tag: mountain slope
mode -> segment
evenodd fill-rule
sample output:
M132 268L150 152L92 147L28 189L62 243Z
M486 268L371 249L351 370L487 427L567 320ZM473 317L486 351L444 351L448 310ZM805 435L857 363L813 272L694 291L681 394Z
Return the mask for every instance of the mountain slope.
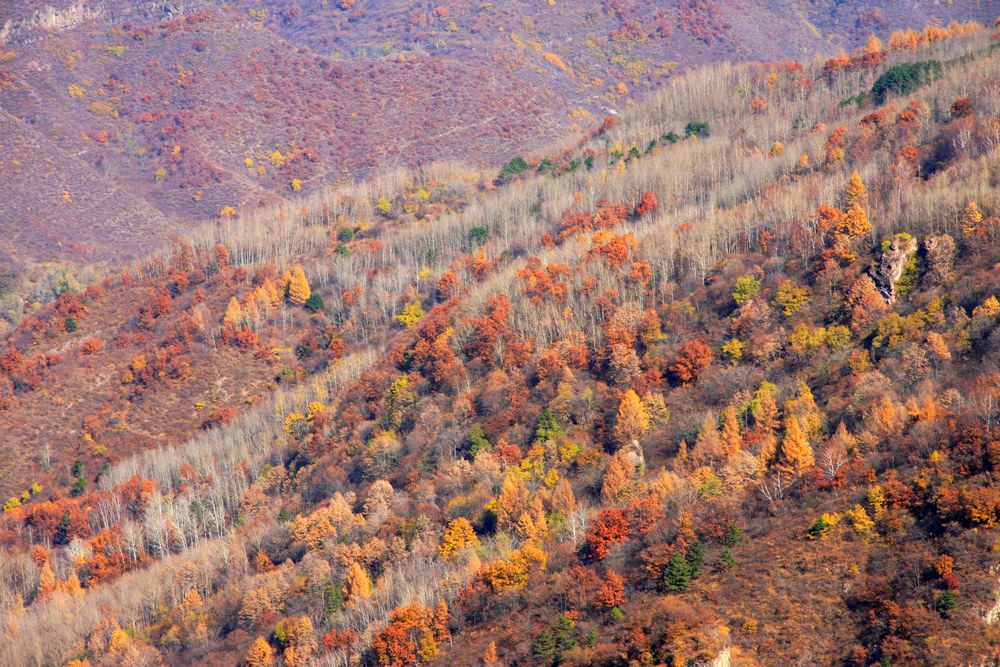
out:
M158 289L171 313L187 309L202 288L202 331L189 343L204 357L239 365L241 346L262 356L301 325L313 332L279 390L239 418L179 445L122 459L100 476L98 492L18 498L5 510L9 560L0 589L10 619L2 663L265 663L278 653L285 664L702 664L719 657L740 664L981 664L995 652L996 456L998 306L998 50L989 30L968 26L910 49L873 47L829 63L719 66L680 76L660 94L561 149L509 161L498 175L449 164L390 174L201 229L176 250L104 286L143 307L128 290ZM58 331L29 323L7 342L30 358L63 344L69 296L35 315ZM307 316L301 279L266 266L299 265L323 304ZM19 366L6 370L15 407L27 395ZM148 330L169 339L174 315L160 315ZM133 315L103 316L126 330Z

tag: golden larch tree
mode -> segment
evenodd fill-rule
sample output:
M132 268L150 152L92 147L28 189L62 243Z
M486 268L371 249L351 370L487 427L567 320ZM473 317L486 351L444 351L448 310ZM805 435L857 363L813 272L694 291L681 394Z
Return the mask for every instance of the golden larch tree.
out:
M284 621L288 644L284 656L286 667L303 667L309 663L311 658L318 648L313 625L311 619L307 616L289 618Z
M677 454L673 463L673 469L676 474L684 474L689 471L691 460L686 440L682 439L679 445Z
M75 598L82 597L84 593L81 583L76 573L74 571L65 581L62 586L63 590L71 596Z
M259 550L255 559L255 566L258 573L268 572L274 569L274 564L267 555L264 550Z
M439 551L443 560L448 561L457 553L469 547L475 547L479 545L479 540L474 531L469 521L463 517L459 517L452 521L446 528Z
M805 432L801 426L797 417L790 415L785 418L785 433L780 448L778 459L779 468L792 474L801 474L815 464L814 454Z
M622 499L622 495L634 475L635 467L627 457L619 453L612 457L605 472L601 493L602 501L606 504L612 504Z
M283 278L283 283L285 286L285 291L288 301L295 305L304 305L311 295L311 289L303 269L301 265L295 265Z
M623 444L636 440L648 430L650 425L649 415L639 396L631 388L624 393L619 406L614 431L617 440Z
M796 417L809 440L817 441L820 437L826 417L816 404L812 392L805 382L800 381L797 390L796 396L787 401L785 405L785 413Z
M451 636L449 625L449 609L446 601L442 598L437 602L433 618L433 630L434 638L439 642L443 642L449 640Z
M238 300L234 297L232 297L227 306L223 319L223 325L227 327L236 327L240 325L242 318L242 309Z
M743 448L743 440L735 407L729 406L726 410L724 416L724 420L721 434L722 446L728 460Z
M961 228L962 232L966 237L977 238L981 237L985 230L982 224L983 220L983 216L979 209L976 201L971 199L966 206L961 217Z
M779 410L776 397L778 390L774 384L764 381L758 388L750 405L750 412L756 427L767 433L773 432L779 424L778 415Z
M263 637L258 636L252 645L245 659L247 667L271 667L274 662L273 650L267 641Z
M361 565L354 561L351 565L347 573L344 587L347 600L350 603L369 598L373 593L373 586L370 577Z
M572 487L568 481L564 479L560 479L553 489L551 503L553 508L562 512L564 516L568 517L576 510L577 505L574 493Z
M719 461L724 457L723 445L718 430L716 418L714 414L709 413L703 418L700 430L691 453L692 458L696 466L710 465Z
M42 601L48 600L52 595L56 588L56 578L54 572L48 559L46 559L40 569L38 587L38 599Z
M845 207L848 210L856 205L864 209L868 204L868 191L857 171L852 171L849 181L845 187L844 193Z
M849 207L847 211L840 221L840 233L852 240L860 239L870 234L872 230L871 224L868 215L863 207L856 203Z

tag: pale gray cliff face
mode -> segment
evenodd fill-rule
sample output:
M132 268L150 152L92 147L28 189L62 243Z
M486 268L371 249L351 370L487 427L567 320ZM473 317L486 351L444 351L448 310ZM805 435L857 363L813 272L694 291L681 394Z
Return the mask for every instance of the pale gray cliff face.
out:
M896 297L896 283L902 276L908 260L917 250L917 241L908 235L901 235L897 234L893 239L890 247L883 253L875 272L875 282L880 292L890 305L894 304Z
M727 647L707 665L710 667L730 667L731 663L731 648Z

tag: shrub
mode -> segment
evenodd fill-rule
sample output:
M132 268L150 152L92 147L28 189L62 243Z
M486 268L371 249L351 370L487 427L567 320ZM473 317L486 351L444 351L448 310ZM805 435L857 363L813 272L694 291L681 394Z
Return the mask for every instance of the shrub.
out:
M706 122L689 122L685 127L685 137L688 138L695 136L699 138L706 138L710 136L709 124Z
M320 294L314 291L305 302L304 307L311 312L314 313L324 309L325 304Z
M500 172L498 181L506 182L511 180L529 168L528 162L522 156L516 156L502 166Z
M475 247L479 247L485 244L488 238L488 231L486 227L480 226L475 226L470 229L468 236L470 243Z

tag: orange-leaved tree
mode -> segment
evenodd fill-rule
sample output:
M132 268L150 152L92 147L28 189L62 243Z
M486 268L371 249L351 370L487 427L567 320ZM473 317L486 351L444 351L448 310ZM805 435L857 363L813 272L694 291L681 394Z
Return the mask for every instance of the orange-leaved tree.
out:
M624 580L615 570L609 569L606 575L604 584L598 592L598 600L601 606L608 608L616 607L622 604L624 600Z
M675 355L674 363L670 366L670 370L680 384L688 384L695 381L706 367L710 365L713 359L713 353L710 347L702 340L695 338L682 344Z

